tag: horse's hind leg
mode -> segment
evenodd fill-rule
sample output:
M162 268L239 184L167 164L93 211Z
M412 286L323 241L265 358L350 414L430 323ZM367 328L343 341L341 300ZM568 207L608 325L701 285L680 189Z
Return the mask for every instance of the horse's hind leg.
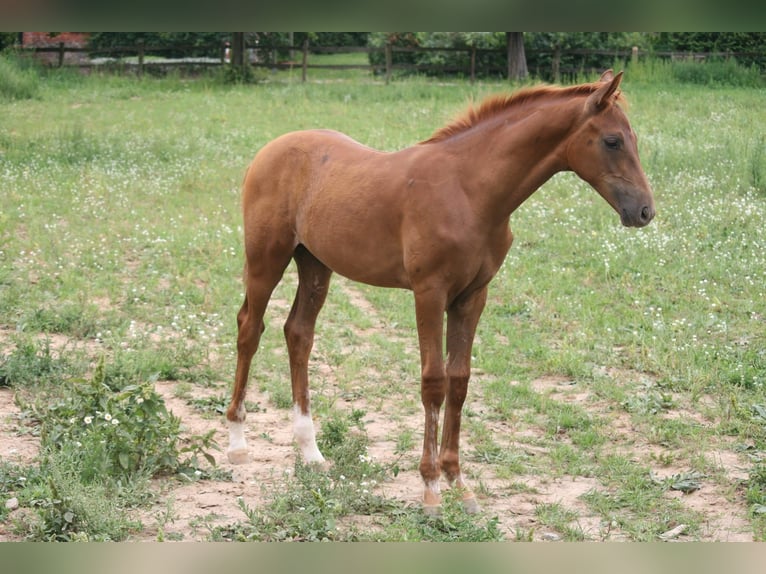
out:
M302 246L298 246L294 254L298 270L299 282L297 293L288 318L284 326L284 332L288 349L292 384L294 436L301 450L304 462L324 463L324 458L317 447L313 422L311 417L308 384L308 361L313 344L316 319L325 301L332 272Z
M279 281L290 259L290 253L285 253L279 256L271 257L264 256L258 262L250 261L245 269L246 294L243 304L238 314L237 364L232 398L227 411L227 418L229 422L229 447L226 453L231 464L241 464L248 461L248 456L244 431L244 421L247 413L244 404L250 367L265 327L263 317L272 292Z

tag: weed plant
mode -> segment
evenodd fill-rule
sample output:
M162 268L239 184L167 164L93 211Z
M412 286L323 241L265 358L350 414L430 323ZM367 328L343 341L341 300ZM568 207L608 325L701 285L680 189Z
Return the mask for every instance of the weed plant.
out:
M39 434L41 441L39 468L19 469L4 468L3 492L21 490L23 503L37 512L26 527L26 537L33 540L121 540L141 526L127 517L127 510L149 499L149 478L164 473L177 473L181 476L199 476L215 462L210 452L217 448L210 433L192 437L183 445L179 444L180 420L167 411L151 380L139 381L108 375L109 370L103 357L89 377L72 377L75 365L53 355L48 339L37 343L21 339L15 350L0 364L1 380L17 389L23 416L35 422L34 432Z

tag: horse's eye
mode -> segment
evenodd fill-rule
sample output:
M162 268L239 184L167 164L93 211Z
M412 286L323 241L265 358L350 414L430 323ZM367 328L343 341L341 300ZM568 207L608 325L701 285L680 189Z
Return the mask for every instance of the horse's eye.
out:
M616 150L620 149L622 143L619 137L615 136L608 136L604 138L604 142L605 146L609 149Z

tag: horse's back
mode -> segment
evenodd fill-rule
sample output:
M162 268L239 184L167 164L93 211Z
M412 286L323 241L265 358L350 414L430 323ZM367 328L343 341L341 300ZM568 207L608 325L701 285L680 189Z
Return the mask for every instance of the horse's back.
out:
M267 143L256 155L249 166L244 185L246 194L257 193L284 193L283 186L293 192L302 190L329 172L337 173L339 168L344 170L356 163L381 154L381 153L358 142L345 134L331 130L317 129L288 132Z

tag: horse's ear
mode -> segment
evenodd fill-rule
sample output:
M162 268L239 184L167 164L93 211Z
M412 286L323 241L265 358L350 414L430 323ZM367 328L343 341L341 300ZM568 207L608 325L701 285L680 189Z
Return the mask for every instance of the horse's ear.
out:
M610 104L614 95L616 94L622 79L623 75L622 71L613 76L612 70L608 70L602 74L601 79L602 85L588 97L587 108L592 111L600 111Z

